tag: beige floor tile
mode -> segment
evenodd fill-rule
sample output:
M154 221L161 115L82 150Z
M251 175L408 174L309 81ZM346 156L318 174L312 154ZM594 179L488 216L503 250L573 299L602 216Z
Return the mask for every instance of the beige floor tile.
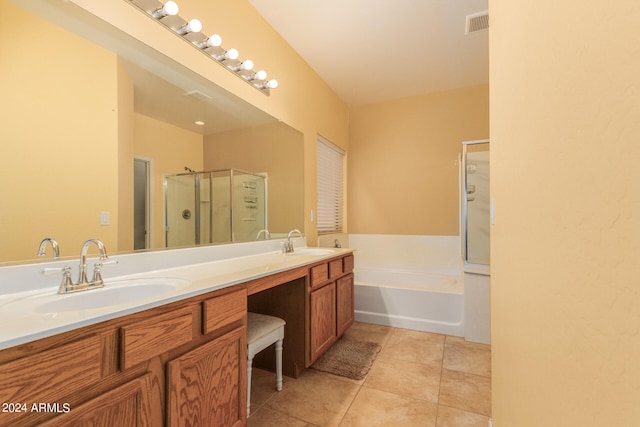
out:
M400 396L396 394L369 388L365 386L360 391L339 427L386 427L393 426L412 427L435 427L437 404L407 397Z
M462 337L446 336L445 344L461 346L486 350L491 350L491 346L487 344L476 343L467 341Z
M486 377L491 377L491 352L487 350L470 347L459 346L446 344L444 351L443 367L447 369L466 372Z
M247 419L247 427L280 427L284 426L299 427L313 427L314 425L287 415L283 413L265 408L261 408Z
M409 333L405 332L395 333L395 332L404 330L396 330L389 340L379 355L380 358L389 359L395 359L436 366L440 367L443 359L444 341L444 337L436 334L431 334L422 332L416 333Z
M438 402L443 405L468 411L488 416L491 416L491 380L488 378L472 374L447 369L443 369L440 389L440 393Z
M264 407L273 410L284 413L297 419L321 426L337 426L342 419L361 386L344 381L341 381L323 373L309 369L304 371L300 377L296 379L287 378L286 387L267 401Z
M441 343L445 343L446 336L440 334L428 332L406 329L394 328L391 340L400 339L406 339L422 341L432 341Z
M441 368L429 365L394 359L381 359L379 358L373 366L365 382L365 386L376 389L393 393L403 396L415 398L437 403L440 383L441 372Z
M275 388L275 374L271 372L260 369L253 368L252 371L251 397L250 401L251 405L251 411L253 412L262 405L277 392ZM284 377L284 382L286 382L288 378Z
M465 411L460 409L452 408L442 405L438 405L438 412L436 427L487 427L490 417Z

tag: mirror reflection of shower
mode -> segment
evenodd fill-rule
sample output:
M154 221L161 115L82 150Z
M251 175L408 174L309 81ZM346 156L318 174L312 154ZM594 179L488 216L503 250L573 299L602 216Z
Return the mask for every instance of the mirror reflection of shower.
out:
M466 263L490 265L490 207L489 184L489 140L463 142L462 159L462 216L461 220L462 230L462 246L464 259Z
M259 230L267 228L267 180L265 175L232 169L197 172L185 166L186 173L165 176L164 181L165 209L165 247L171 248L218 243L254 241Z

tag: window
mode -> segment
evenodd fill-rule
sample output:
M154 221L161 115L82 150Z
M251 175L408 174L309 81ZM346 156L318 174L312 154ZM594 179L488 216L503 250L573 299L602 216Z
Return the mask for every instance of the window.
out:
M317 220L318 234L342 233L343 229L343 168L344 152L340 149L323 138L318 135L317 146Z

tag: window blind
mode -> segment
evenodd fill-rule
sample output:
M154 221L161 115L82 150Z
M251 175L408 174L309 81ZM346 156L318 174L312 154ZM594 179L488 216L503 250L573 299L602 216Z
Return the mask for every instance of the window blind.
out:
M343 164L344 152L340 149L323 138L318 136L317 147L317 220L318 234L342 233L343 228Z

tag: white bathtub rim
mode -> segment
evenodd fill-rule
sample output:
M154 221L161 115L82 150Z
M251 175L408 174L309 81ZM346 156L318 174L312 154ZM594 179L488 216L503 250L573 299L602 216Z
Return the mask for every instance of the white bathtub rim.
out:
M405 289L419 291L435 292L463 294L464 290L463 274L452 275L433 271L385 268L376 267L378 268L358 268L354 269L354 280L356 285L375 287L380 287L398 289ZM431 280L437 280L439 284L445 283L443 287L437 286L416 286L406 282L394 283L388 283L388 281L372 282L368 276L376 273L387 275L391 274L396 275L401 279L403 275L415 278L424 278L426 281Z
M371 312L360 310L355 310L355 321L360 322L407 329L454 336L460 337L464 337L464 321L458 322L447 322L430 319L423 319L412 317L383 313Z

